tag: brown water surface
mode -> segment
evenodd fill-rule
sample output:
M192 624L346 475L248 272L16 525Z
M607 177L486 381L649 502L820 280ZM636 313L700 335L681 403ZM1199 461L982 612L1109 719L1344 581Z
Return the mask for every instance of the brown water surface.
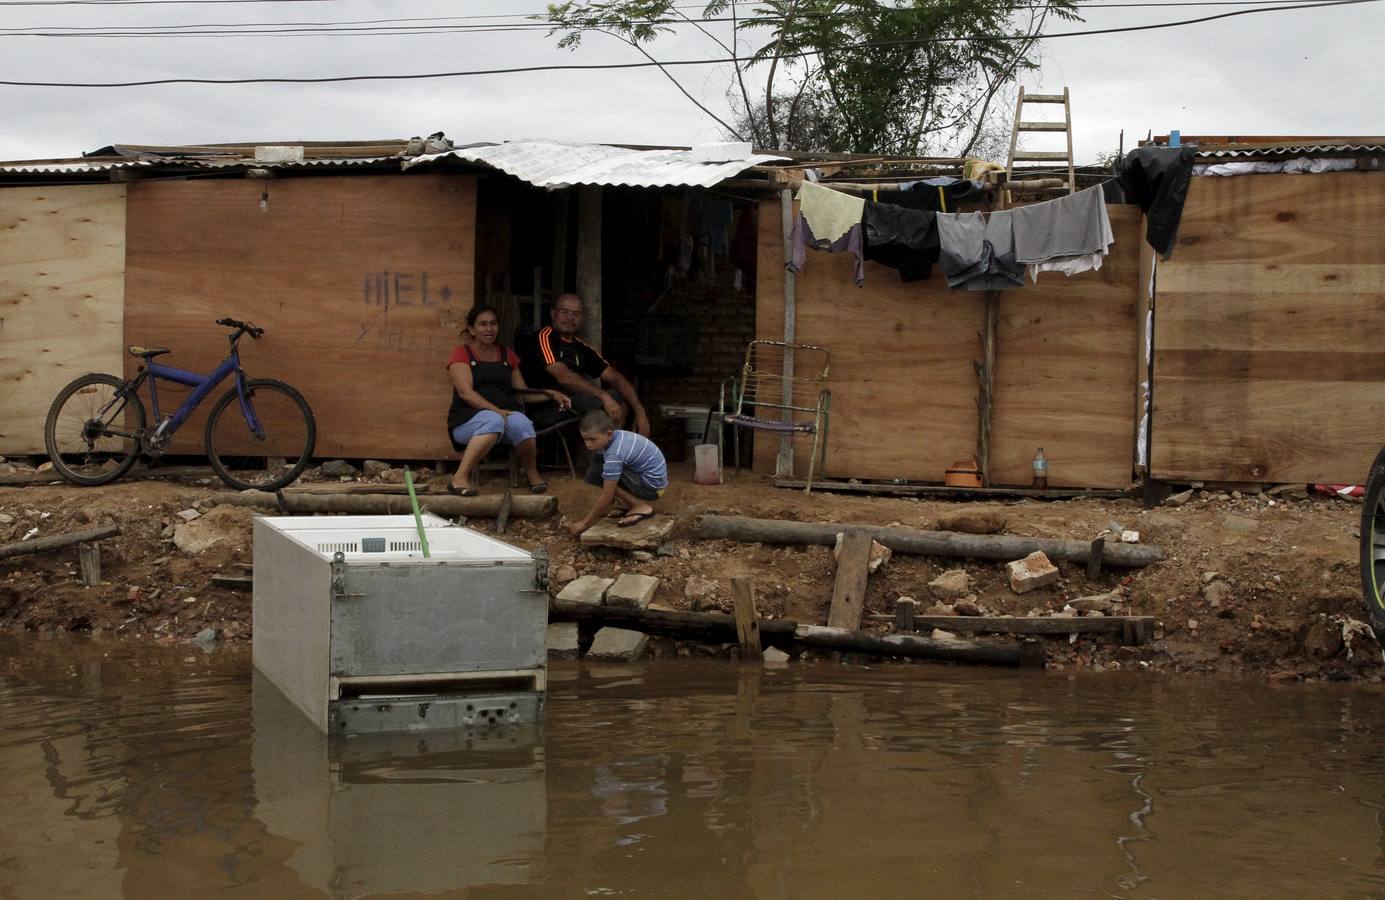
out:
M0 636L0 897L352 897L390 894L481 897L874 897L977 896L1323 897L1385 895L1385 726L1379 689L1116 675L1079 677L940 667L806 665L764 669L707 661L653 662L638 666L554 665L544 727L328 743L268 684L253 677L247 652Z

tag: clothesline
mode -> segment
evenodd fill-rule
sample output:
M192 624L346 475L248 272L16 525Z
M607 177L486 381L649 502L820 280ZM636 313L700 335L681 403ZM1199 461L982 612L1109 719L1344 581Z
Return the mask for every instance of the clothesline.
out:
M1061 271L1068 275L1099 269L1114 239L1100 185L1054 199L1007 210L959 213L948 210L950 190L953 209L980 184L952 179L931 179L896 184L888 201L880 202L877 188L869 201L837 186L804 181L799 188L800 212L790 236L786 268L797 273L806 263L805 246L820 251L849 253L856 258L855 282L864 286L864 261L871 260L897 269L903 282L928 279L935 263L940 265L950 287L977 290L993 290L1022 287L1042 271Z

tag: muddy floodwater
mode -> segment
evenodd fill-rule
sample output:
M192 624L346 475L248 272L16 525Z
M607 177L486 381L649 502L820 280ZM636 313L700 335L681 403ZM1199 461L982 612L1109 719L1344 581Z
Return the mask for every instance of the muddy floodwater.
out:
M0 636L0 897L356 897L388 894L481 897L897 897L952 896L1347 897L1385 894L1385 693L1361 686L1309 686L1126 674L1065 675L939 667L811 664L761 669L708 660L656 661L634 667L554 664L544 727L328 742L251 669L248 651Z

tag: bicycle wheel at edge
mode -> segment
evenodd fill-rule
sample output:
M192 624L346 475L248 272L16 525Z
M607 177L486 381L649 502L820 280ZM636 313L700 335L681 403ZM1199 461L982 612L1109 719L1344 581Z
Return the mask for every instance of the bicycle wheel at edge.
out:
M205 447L212 468L222 480L237 490L277 490L293 482L310 462L315 442L316 423L308 403L297 390L282 382L271 379L251 379L245 382L251 405L264 430L264 439L256 438L251 432L241 410L238 391L234 386L219 399L206 420Z
M1385 448L1381 449L1369 470L1360 526L1361 577L1369 621L1377 636L1385 639L1385 587Z
M136 394L128 394L122 402L113 402L125 380L114 375L93 373L77 378L61 390L51 406L44 425L45 447L55 470L62 478L76 484L91 486L106 484L125 474L136 461L140 448L138 436L146 424L144 407ZM107 431L118 427L123 434L112 434Z

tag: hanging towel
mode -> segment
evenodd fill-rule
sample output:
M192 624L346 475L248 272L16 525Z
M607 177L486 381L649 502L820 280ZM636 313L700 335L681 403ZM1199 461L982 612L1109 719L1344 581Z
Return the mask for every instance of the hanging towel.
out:
M1056 271L1071 275L1100 268L1104 257L1114 240L1102 188L1098 186L1051 200L1013 209L1015 252L1017 262L1028 267L1029 274L1035 281L1040 271Z
M796 273L802 271L806 263L805 247L828 252L847 252L853 254L855 258L854 281L859 288L864 285L862 225L859 221L835 241L829 244L816 238L812 228L804 216L800 215L796 220L790 235L790 253L785 265L787 270Z
M1036 264L1067 257L1082 256L1107 251L1114 239L1101 187L1092 187L1079 192L1013 209L1015 258L1021 264Z
M801 215L805 219L817 241L829 245L833 244L853 227L861 224L865 200L861 198L805 181L800 186L798 194Z
M940 249L935 212L910 209L889 203L867 202L863 216L864 258L899 270L901 281L910 282L929 278L934 264L938 261Z
M963 287L970 290L996 290L1025 286L1025 268L1015 260L1012 210L992 212L988 221L980 213L936 214L936 221L941 248L940 263L950 287Z

